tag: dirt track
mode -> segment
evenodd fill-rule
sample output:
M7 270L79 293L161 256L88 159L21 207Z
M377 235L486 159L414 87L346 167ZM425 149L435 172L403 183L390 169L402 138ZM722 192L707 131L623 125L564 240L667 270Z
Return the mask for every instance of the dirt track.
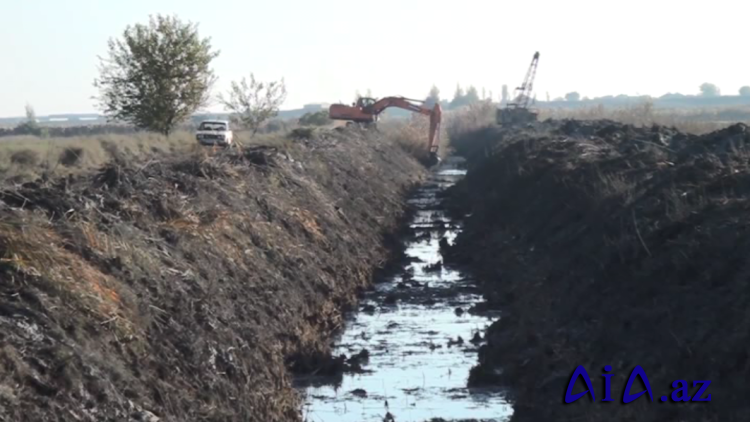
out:
M747 381L750 370L747 348L749 299L747 258L750 242L747 220L750 176L750 130L742 124L700 137L684 135L668 128L638 129L609 122L568 122L541 123L538 131L506 132L495 128L472 133L454 144L470 160L468 175L452 192L452 206L461 216L471 212L452 252L453 260L469 266L485 280L484 291L504 316L488 333L489 344L480 351L481 365L473 372L473 384L502 384L512 386L516 397L514 421L628 420L737 421L750 418ZM598 402L603 398L602 367L613 365L612 393L615 403L590 402L588 397L566 406L562 400L572 373L577 365L584 365L591 377ZM692 380L710 380L711 403L660 403L660 396L671 394L674 380L689 380L691 395L698 391ZM620 402L627 379L635 364L644 367L654 392L653 404L645 396L626 406ZM575 393L585 390L580 380ZM639 384L631 392L644 391Z
M405 192L422 178L425 170L387 139L366 139L363 134L331 132L282 150L258 149L241 154L227 153L214 158L182 157L147 163L115 162L94 175L0 191L0 366L0 421L157 421L261 421L298 420L299 403L286 370L290 356L300 360L326 352L328 335L341 324L339 310L352 303L387 257L386 244L403 216Z

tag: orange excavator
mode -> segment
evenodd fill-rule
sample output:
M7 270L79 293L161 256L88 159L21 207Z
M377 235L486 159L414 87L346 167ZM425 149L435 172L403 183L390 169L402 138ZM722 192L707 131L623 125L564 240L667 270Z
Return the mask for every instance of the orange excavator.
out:
M347 125L352 124L361 124L370 125L376 123L380 114L387 108L392 107L396 107L429 116L430 120L427 149L430 155L429 158L431 164L436 164L439 160L437 153L439 145L439 137L442 112L440 105L437 102L432 109L423 105L424 101L409 99L402 97L391 96L393 97L385 97L378 100L367 97L360 97L357 101L351 105L341 104L334 104L330 106L329 113L329 117L334 120L343 120L348 121Z

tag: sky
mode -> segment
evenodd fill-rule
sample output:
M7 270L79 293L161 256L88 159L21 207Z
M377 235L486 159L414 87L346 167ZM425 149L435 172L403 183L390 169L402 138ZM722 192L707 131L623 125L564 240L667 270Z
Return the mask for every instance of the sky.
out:
M231 81L253 73L259 80L285 79L289 96L282 109L298 108L307 103L352 101L357 90L364 94L369 88L375 97L397 95L424 99L433 83L440 88L442 97L451 99L457 84L472 85L498 96L504 83L512 88L521 83L535 50L541 52L535 90L539 99L554 98L575 90L588 97L623 94L659 96L668 92L697 93L701 82L716 83L724 94L736 94L741 85L750 85L750 57L744 48L750 2L719 0L708 2L689 0L539 0L531 1L485 0L444 1L400 0L359 1L343 0L127 0L38 0L32 1L0 0L2 23L0 27L0 117L23 116L25 104L32 105L38 115L97 112L93 82L98 74L98 56L105 56L109 37L119 37L128 25L148 22L149 15L168 14L199 24L200 36L209 37L220 53L212 66L219 79L213 94L226 91ZM215 103L208 109L220 112L221 107Z

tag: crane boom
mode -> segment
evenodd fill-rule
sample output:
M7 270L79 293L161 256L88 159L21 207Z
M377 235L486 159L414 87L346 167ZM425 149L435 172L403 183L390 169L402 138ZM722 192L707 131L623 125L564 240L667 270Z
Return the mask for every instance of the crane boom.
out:
M496 116L497 122L502 125L509 126L520 124L527 124L537 120L537 113L529 109L532 98L533 86L537 70L540 53L535 52L522 85L515 89L515 96L512 101L508 102L503 109L498 109Z
M524 80L521 86L516 89L516 96L513 101L514 105L521 108L528 108L530 102L532 97L533 87L540 54L536 52L528 69Z

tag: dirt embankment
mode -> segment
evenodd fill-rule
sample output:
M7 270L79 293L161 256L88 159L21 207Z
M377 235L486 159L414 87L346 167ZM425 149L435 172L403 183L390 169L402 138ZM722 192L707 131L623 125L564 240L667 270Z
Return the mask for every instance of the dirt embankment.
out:
M288 357L316 356L327 349L326 337L341 324L340 310L353 302L389 254L385 245L404 214L404 193L422 178L425 170L392 142L353 131L333 131L279 150L256 148L241 153L225 152L214 157L186 156L139 163L114 162L93 175L0 190L0 420L11 421L226 421L289 421L298 419L298 398L290 386Z
M470 172L451 194L454 213L471 214L452 254L480 274L493 305L504 311L504 317L490 328L471 382L511 385L516 399L514 421L628 420L633 421L678 420L686 421L747 420L750 414L748 379L750 374L747 345L750 340L748 265L750 234L747 217L750 203L750 128L740 124L699 138L661 127L639 129L606 121L590 122L565 121L540 124L539 130L511 133L492 128L470 134L455 143L458 150L469 157ZM597 402L584 398L570 405L562 404L570 377L577 365L583 365L591 377ZM710 380L711 403L661 403L661 396L671 396L674 380L687 380L691 397L700 389L695 380ZM622 400L627 380L636 364L644 368L654 394L653 403L646 396L626 405ZM604 403L604 366L612 365L612 403ZM636 381L631 393L643 391L643 385ZM586 389L579 379L574 394Z

